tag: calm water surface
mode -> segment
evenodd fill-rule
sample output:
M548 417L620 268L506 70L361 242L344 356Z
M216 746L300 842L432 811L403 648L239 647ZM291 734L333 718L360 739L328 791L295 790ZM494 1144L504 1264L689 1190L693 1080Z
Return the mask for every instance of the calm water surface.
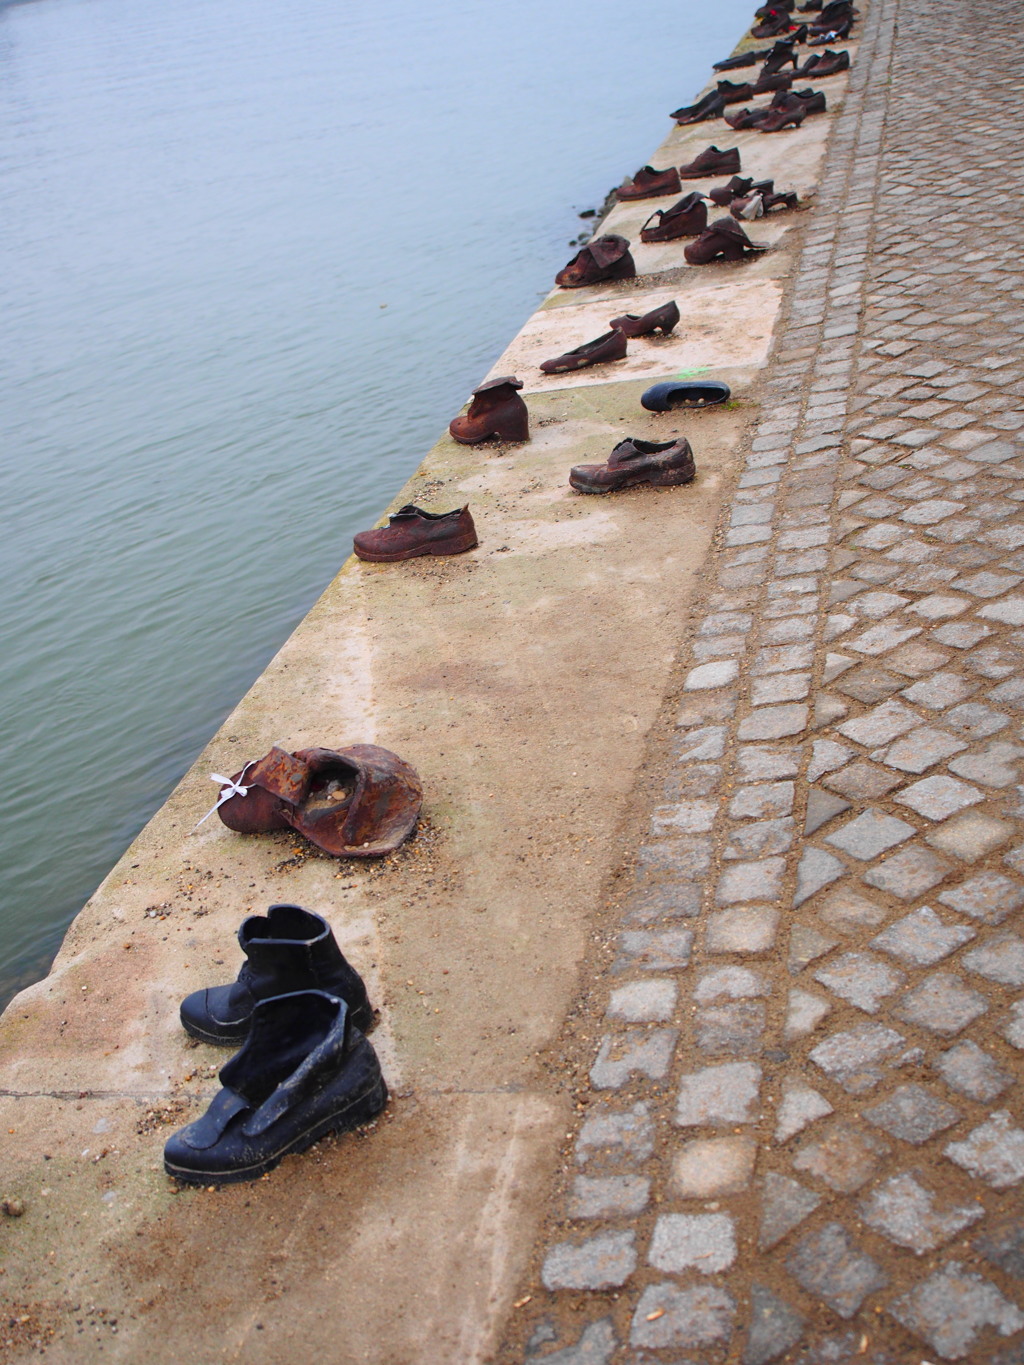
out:
M340 566L355 530L370 525L543 294L581 227L579 217L661 140L668 110L687 100L741 33L751 1L648 0L642 8L595 0L585 6L413 0L355 6L343 0L171 0L46 0L0 3L0 509L0 1001L44 972L74 914Z

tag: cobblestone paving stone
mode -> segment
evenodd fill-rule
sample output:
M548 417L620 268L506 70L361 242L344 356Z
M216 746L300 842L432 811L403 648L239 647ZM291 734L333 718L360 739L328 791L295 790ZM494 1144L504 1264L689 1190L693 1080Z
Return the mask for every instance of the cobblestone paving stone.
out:
M1024 1117L1020 1081L1024 1043L1024 726L1024 275L1017 248L1024 114L1007 100L1019 10L1000 0L981 9L873 0L863 18L860 49L764 388L764 409L713 568L718 577L695 631L678 720L677 762L638 856L582 1126L574 1135L575 1178L558 1235L541 1251L543 1290L526 1288L514 1359L558 1365L820 1362L1024 1361Z

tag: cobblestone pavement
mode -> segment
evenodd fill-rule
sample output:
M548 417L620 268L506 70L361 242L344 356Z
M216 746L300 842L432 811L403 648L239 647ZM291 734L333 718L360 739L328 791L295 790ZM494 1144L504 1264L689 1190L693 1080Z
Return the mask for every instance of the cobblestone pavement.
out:
M1017 786L1024 749L1024 423L1024 274L1017 249L1024 112L1006 101L1019 9L873 1L862 22L861 47L765 386L763 410L713 566L714 584L692 635L673 765L636 861L581 1123L572 1135L557 1226L521 1296L505 1359L557 1365L682 1363L1024 1361L1024 1106L1019 1081L1024 1043L1024 787Z

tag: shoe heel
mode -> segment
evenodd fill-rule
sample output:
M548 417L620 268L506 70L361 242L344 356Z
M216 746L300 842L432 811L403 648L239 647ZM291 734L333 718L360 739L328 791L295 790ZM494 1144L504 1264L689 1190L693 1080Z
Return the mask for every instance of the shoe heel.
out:
M495 424L492 434L502 440L514 443L522 443L529 440L529 417L524 405L524 411L518 415L511 416L499 423Z

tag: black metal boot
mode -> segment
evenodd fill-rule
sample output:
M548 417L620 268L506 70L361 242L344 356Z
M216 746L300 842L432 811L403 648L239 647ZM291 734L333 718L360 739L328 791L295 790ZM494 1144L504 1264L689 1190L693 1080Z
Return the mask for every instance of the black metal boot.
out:
M186 997L179 1008L182 1025L189 1034L210 1044L238 1046L246 1040L254 1007L261 999L304 990L321 990L340 997L348 1004L354 1026L364 1032L371 1031L375 1019L362 978L341 953L328 922L320 916L297 905L281 903L270 907L265 917L249 916L238 929L238 941L247 959L233 984L200 989Z
M258 1001L253 1010L249 1035L244 1047L220 1070L221 1089L202 1117L173 1135L164 1146L164 1166L168 1174L184 1183L216 1185L255 1179L277 1165L286 1154L301 1152L329 1133L351 1129L371 1120L386 1104L387 1090L374 1049L353 1023L345 1001L321 991L301 991Z

